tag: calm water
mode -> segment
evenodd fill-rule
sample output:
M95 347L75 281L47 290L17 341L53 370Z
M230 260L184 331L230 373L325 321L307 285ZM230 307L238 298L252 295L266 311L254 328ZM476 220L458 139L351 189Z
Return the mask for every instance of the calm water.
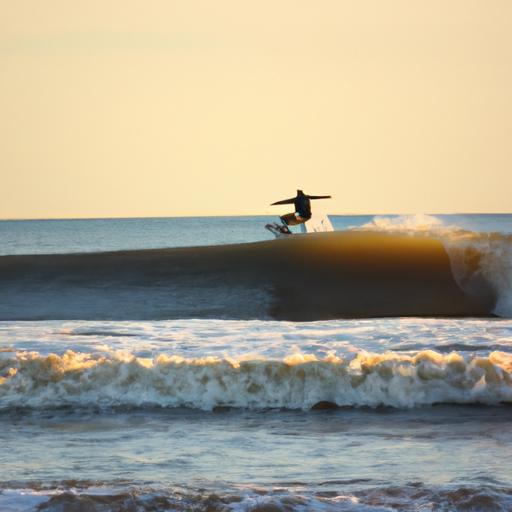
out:
M195 510L373 510L512 510L512 320L509 311L512 215L463 215L455 216L330 217L336 229L400 230L414 236L438 236L454 260L461 247L478 252L483 273L501 284L500 318L392 318L311 322L243 321L204 319L145 321L3 321L0 329L0 510ZM65 253L255 242L272 238L263 227L272 217L221 218L0 221L0 247L3 254Z
M248 216L246 217L215 217L211 218L195 217L169 218L88 219L38 220L16 220L0 221L0 255L17 254L42 254L107 251L214 245L252 242L273 239L273 235L263 228L266 223L276 221L276 216ZM340 230L376 223L385 227L414 228L439 222L446 226L456 226L462 229L478 232L489 232L512 233L512 215L472 215L402 216L375 216L371 215L355 216L329 216L334 228Z

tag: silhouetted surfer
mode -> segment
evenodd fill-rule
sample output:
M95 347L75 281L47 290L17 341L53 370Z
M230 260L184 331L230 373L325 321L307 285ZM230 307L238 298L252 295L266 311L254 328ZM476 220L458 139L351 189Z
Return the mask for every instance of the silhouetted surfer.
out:
M307 222L312 217L311 206L311 200L331 198L331 196L313 196L305 195L302 190L297 190L297 197L280 201L271 204L273 205L294 204L295 206L295 212L280 216L281 221L288 226L293 226Z

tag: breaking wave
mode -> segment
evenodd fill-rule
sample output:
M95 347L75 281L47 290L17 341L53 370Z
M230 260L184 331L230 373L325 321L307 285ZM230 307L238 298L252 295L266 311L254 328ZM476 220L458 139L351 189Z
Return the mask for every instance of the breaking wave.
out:
M483 358L471 353L442 354L427 349L414 355L391 353L360 353L356 356L338 357L333 353L322 359L306 353L296 353L282 360L254 359L239 359L211 357L187 359L179 355L163 355L153 358L138 358L130 354L117 352L107 355L67 352L60 357L54 354L43 356L36 352L4 353L0 361L0 411L18 408L101 407L185 407L207 410L223 407L258 409L276 408L303 409L343 406L389 406L397 408L409 408L440 403L467 404L496 404L512 402L512 354L496 351Z
M495 290L474 267L468 277L458 270L460 286L454 277L447 252L440 241L432 238L395 235L360 230L299 235L285 239L233 245L160 250L122 251L109 253L0 256L0 320L154 320L187 318L250 319L306 321L346 318L413 316L490 316L497 300ZM496 310L502 311L505 307L500 303Z
M502 317L512 318L512 234L496 233L480 233L462 229L455 225L445 225L443 221L432 215L403 215L395 218L383 217L376 217L370 222L361 227L366 230L405 233L414 237L433 237L439 239L443 244L449 256L452 270L456 282L466 293L484 303L488 303L494 301L493 313Z

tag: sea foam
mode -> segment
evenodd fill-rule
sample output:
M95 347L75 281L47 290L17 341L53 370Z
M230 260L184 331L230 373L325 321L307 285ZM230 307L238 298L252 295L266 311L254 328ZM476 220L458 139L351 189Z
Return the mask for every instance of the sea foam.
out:
M261 409L271 408L308 409L321 402L339 406L390 406L398 408L408 408L439 403L472 404L498 404L512 401L512 355L501 351L493 351L486 357L454 352L445 355L427 349L414 355L387 352L382 354L363 352L351 357L341 357L331 354L321 359L312 354L297 353L280 360L207 357L190 359L177 355L162 355L152 358L138 358L128 353L94 354L67 352L61 356L53 354L44 356L35 352L11 354L6 352L0 360L0 408L4 410L21 407L35 408L80 407L187 407L206 410L222 407Z

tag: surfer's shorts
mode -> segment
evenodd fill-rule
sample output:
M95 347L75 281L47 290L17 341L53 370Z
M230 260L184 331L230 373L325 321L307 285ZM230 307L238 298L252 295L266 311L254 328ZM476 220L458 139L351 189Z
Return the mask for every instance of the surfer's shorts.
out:
M298 221L301 222L305 222L309 220L309 218L307 218L301 217L299 213L297 212L294 213L294 214Z

